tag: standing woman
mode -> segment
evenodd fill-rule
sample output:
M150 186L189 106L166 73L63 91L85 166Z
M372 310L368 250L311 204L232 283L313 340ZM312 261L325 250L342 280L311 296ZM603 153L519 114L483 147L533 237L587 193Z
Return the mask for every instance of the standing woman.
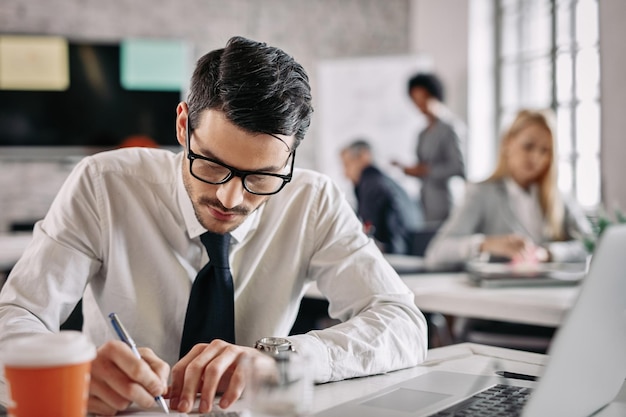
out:
M401 167L406 175L417 177L421 180L421 202L423 210L424 220L428 228L437 228L449 216L452 204L452 197L448 188L448 180L454 176L464 177L464 163L462 154L460 149L459 138L453 127L441 118L441 113L445 108L443 104L444 97L443 86L438 77L433 74L420 73L412 77L408 83L408 93L415 105L426 118L427 122L427 127L419 133L417 151L418 163L413 166ZM394 165L401 166L396 161Z
M492 258L503 258L507 260L573 262L586 260L586 251L582 242L574 238L591 232L590 225L580 207L573 201L563 199L557 188L556 145L549 114L541 111L521 110L502 139L498 161L494 173L486 180L468 187L463 204L457 208L439 231L427 249L426 260L430 265L459 264L479 257Z

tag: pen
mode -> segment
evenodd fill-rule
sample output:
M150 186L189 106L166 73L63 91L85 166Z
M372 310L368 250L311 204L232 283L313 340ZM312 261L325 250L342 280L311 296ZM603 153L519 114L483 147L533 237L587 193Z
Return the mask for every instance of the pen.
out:
M138 350L134 341L126 330L116 314L117 313L110 313L109 316L112 326L120 339L130 347L134 354L137 358L141 359L141 356ZM157 396L155 400L160 406L166 414L169 414L169 410L167 405L161 395Z
M496 371L495 373L500 376L506 378L524 380L530 381L534 381L538 380L536 376L517 373L505 371Z

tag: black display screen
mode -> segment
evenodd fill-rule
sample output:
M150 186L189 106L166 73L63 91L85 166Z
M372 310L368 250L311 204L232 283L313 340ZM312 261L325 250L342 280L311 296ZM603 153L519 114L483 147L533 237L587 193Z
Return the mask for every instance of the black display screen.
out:
M130 135L147 135L162 146L176 146L175 129L176 107L181 99L181 93L177 91L139 91L123 89L120 80L120 46L116 44L91 44L69 43L69 57L70 85L66 91L24 91L0 90L0 146L87 147L115 147Z

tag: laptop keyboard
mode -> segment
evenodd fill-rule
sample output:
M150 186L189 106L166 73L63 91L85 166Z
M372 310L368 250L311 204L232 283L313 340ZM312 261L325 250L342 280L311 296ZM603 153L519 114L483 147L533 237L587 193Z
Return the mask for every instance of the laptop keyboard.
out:
M507 385L499 384L480 392L460 403L454 405L445 410L432 415L432 417L461 417L465 416L478 417L516 417L521 415L522 409L528 398L532 390L531 388L518 387Z

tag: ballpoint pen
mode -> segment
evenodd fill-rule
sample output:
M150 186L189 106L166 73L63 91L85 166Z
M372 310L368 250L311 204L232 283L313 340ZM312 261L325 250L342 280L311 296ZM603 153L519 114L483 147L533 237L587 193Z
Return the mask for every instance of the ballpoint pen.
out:
M116 314L117 313L110 313L109 316L112 326L120 339L130 347L134 354L137 358L141 359L141 356L138 350L134 341L126 330ZM161 395L157 396L155 400L160 406L166 414L169 414L169 409L165 401Z

